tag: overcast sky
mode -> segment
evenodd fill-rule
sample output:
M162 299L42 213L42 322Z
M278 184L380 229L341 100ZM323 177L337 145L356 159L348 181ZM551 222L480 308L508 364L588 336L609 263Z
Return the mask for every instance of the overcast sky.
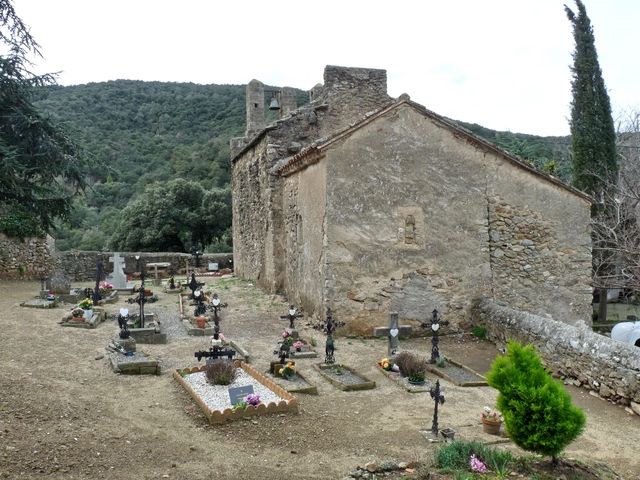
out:
M439 114L496 129L544 135L564 135L569 133L571 63L574 46L570 24L562 7L565 1L576 11L573 0L322 0L318 1L166 0L13 0L17 12L41 46L45 58L37 60L39 73L60 71L59 83L66 85L124 79L226 84L245 84L254 77L267 84L308 89L320 82L326 64L387 69L389 94L396 97L403 93ZM584 0L595 33L596 47L615 115L640 107L639 62L636 50L640 42L640 0Z

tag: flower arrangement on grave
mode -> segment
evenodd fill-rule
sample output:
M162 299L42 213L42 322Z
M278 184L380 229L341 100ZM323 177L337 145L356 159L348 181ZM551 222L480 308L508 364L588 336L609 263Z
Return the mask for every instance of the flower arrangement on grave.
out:
M293 362L289 361L283 367L278 370L278 374L282 377L286 379L288 379L292 378L295 374L295 365Z
M81 309L87 310L91 309L93 306L93 301L89 298L85 298L85 299L78 303L78 307L83 308Z
M290 347L294 342L294 340L290 332L286 330L282 332L283 342L283 343L287 343Z
M251 406L256 407L261 403L261 400L259 394L250 394L246 396L244 400L247 404Z
M84 310L82 308L76 307L74 308L73 308L71 313L72 317L77 319L79 318L83 318L84 314Z
M482 411L481 418L483 422L494 423L502 423L503 419L502 414L498 411L491 408L487 406L485 406Z
M304 346L304 344L302 341L298 340L299 341L294 342L292 346L296 351L300 352Z
M379 366L386 371L400 372L400 369L398 365L392 362L387 358L382 358L378 363Z
M105 296L105 297L110 295L113 289L113 285L111 283L104 281L103 281L99 283L99 292L101 296Z

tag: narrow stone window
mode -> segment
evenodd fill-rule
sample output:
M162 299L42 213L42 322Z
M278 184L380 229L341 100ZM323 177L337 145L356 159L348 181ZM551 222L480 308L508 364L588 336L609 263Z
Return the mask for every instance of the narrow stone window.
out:
M405 244L411 244L415 243L415 219L413 215L407 215L405 219Z

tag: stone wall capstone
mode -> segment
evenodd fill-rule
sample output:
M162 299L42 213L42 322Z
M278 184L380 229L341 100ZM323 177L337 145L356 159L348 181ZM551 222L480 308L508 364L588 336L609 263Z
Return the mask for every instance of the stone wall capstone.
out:
M503 349L508 340L515 340L521 343L534 345L540 353L547 368L566 382L594 391L601 397L616 403L627 405L631 402L640 403L640 348L619 342L593 332L585 325L575 326L525 312L514 310L485 298L480 298L473 301L471 308L472 320L486 327L488 338Z
M98 260L102 261L106 275L113 272L113 264L109 262L109 257L113 257L113 252L79 251L73 250L56 253L62 270L74 281L87 281L95 279L96 265ZM188 261L190 270L194 265L194 259L191 254L174 252L120 252L120 256L125 259L124 273L131 274L137 271L137 264L135 256L139 254L142 263L170 262L175 269L177 274L183 274ZM233 256L230 252L220 254L203 254L200 258L200 268L206 269L209 262L218 263L219 268L233 268ZM151 276L153 269L147 269L147 273Z

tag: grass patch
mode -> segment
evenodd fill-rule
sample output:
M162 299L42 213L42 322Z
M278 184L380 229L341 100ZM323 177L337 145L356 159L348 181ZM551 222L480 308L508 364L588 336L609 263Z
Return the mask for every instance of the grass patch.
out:
M473 335L479 339L484 340L486 339L487 330L486 327L479 325L472 327L471 332Z
M491 470L500 476L502 474L508 473L508 467L514 459L510 452L494 449L480 442L455 441L439 449L436 455L436 466L441 469L450 473L458 471L469 472L469 461L472 454L478 458Z

